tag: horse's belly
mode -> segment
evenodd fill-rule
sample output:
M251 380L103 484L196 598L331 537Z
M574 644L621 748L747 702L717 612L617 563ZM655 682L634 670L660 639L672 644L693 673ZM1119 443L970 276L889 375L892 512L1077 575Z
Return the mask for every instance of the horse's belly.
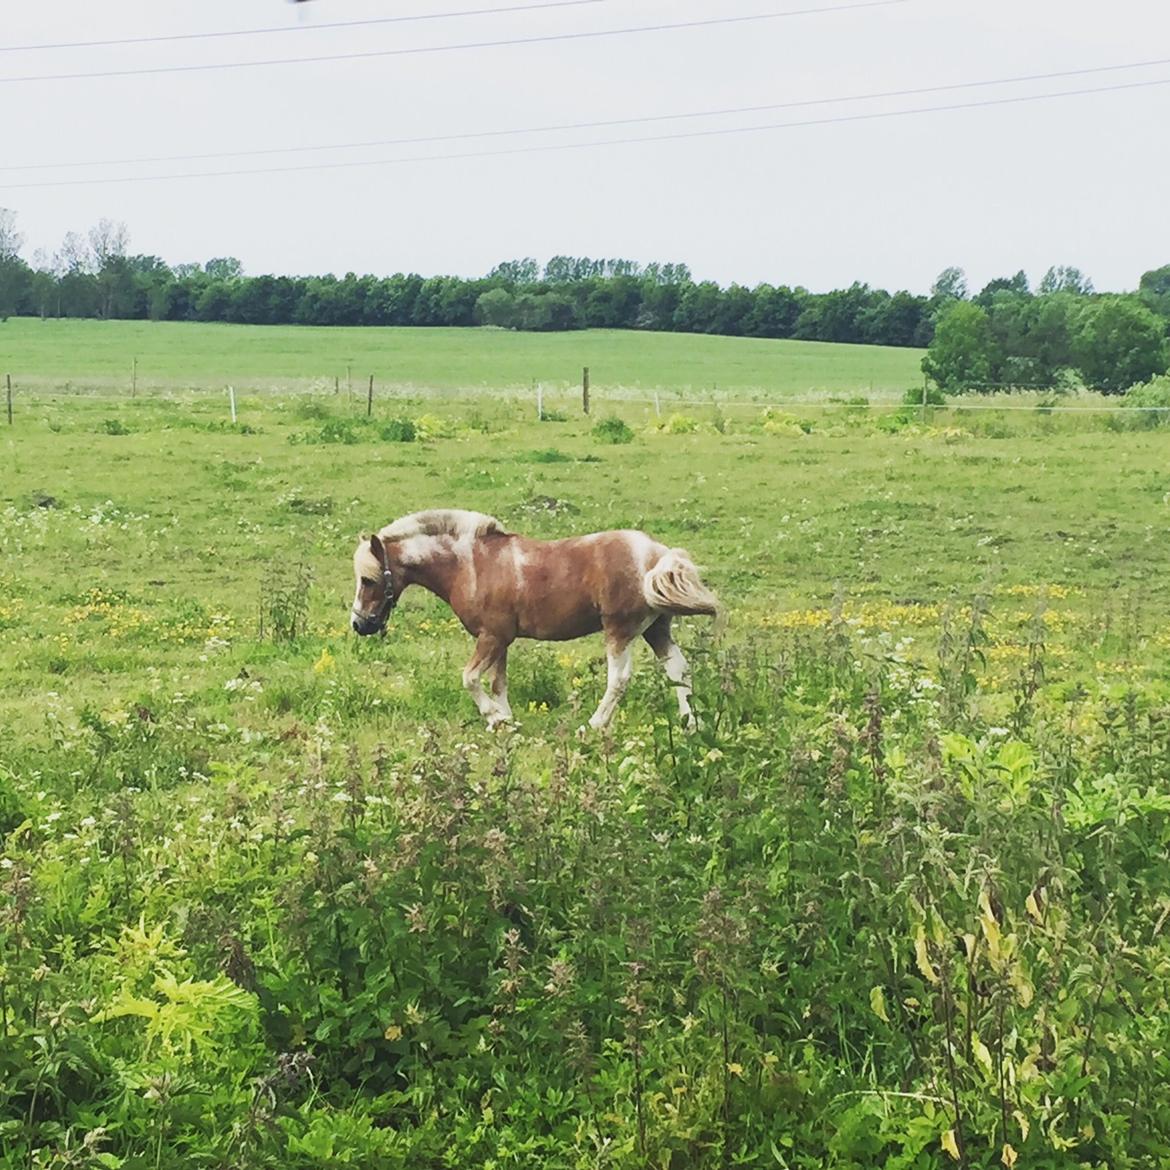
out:
M518 637L549 641L571 640L599 632L602 628L601 616L594 608L575 612L551 614L532 613L523 615L518 625Z

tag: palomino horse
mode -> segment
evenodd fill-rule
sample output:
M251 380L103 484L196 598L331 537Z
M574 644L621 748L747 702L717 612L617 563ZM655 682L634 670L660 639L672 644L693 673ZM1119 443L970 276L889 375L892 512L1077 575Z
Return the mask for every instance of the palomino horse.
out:
M560 641L603 631L608 659L608 687L589 723L594 729L607 727L631 677L633 641L641 634L657 655L675 688L681 717L691 724L689 669L670 633L674 615L717 615L719 604L684 551L671 549L639 531L610 531L552 541L535 540L507 532L497 520L481 513L457 510L430 510L407 515L360 542L354 556L356 593L352 609L352 627L360 636L383 632L389 614L406 588L419 584L447 602L477 643L462 680L490 728L513 719L507 697L506 662L509 645L518 638Z

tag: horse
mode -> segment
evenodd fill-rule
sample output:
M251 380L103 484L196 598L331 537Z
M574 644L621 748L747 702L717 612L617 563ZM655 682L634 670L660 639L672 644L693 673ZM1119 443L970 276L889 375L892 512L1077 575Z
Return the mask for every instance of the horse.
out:
M690 673L686 659L671 636L672 618L683 615L719 616L722 608L687 554L636 530L610 530L555 540L533 539L507 531L497 519L479 512L451 509L435 509L408 514L360 541L353 557L356 591L351 613L353 630L359 635L385 634L387 619L405 590L417 584L447 602L476 644L462 675L464 685L490 729L513 721L507 694L506 668L509 646L519 638L561 642L600 632L604 635L608 666L606 690L588 725L596 730L607 728L632 676L632 648L639 635L650 645L674 687L681 720L693 727Z

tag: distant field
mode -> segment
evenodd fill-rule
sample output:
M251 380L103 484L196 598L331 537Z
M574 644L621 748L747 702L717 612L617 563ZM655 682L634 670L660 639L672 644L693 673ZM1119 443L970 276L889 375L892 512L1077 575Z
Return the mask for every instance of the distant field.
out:
M768 398L867 393L888 397L920 382L921 350L899 348L611 330L537 334L480 329L306 327L110 321L12 319L0 327L0 362L18 384L40 388L129 389L133 362L136 357L138 388L213 388L229 383L254 388L305 388L339 379L344 389L348 369L357 388L372 372L380 384L444 390L501 390L529 388L534 380L551 387L576 385L586 365L599 392L658 389L691 395L742 394Z

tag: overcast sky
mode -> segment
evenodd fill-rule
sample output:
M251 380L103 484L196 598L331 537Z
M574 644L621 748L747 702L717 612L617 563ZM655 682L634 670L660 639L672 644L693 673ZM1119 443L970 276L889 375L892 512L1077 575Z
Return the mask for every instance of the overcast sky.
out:
M15 209L30 254L105 216L128 223L133 251L158 254L171 263L234 254L250 273L484 273L499 259L560 253L686 262L700 279L798 284L820 291L855 281L925 292L944 265L963 266L973 287L1023 267L1035 283L1050 264L1079 265L1101 289L1133 288L1143 270L1170 262L1169 84L1022 103L671 140L445 160L433 156L821 119L1170 79L1168 64L1024 83L714 117L503 137L162 163L42 170L17 167L429 137L788 103L1170 59L1170 3L1162 0L905 0L901 3L723 25L453 51L154 75L0 83L0 205ZM330 55L534 37L840 5L849 0L595 0L552 9L331 29L325 23L498 7L528 0L207 0L182 4L143 0L3 0L0 46L274 28L292 32L135 45L0 52L0 78ZM268 174L20 188L17 183L422 157L424 161Z

